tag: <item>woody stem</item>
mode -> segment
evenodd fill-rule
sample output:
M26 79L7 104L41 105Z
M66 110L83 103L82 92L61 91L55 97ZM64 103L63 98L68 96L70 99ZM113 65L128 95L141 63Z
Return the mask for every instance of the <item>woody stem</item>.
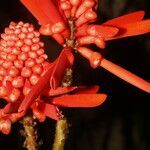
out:
M37 141L37 130L35 128L36 123L35 120L34 120L32 115L26 115L21 121L22 124L24 128L23 135L25 137L24 146L26 148L29 150L36 150L38 149L38 145L36 139Z

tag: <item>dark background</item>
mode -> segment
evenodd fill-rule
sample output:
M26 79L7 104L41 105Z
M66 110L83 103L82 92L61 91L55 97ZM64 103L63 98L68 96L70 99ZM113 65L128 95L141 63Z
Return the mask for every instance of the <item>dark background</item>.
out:
M68 118L70 125L70 130L66 144L66 150L150 150L149 140L150 134L150 120L149 113L150 115L149 95L146 93L130 85L102 69L91 69L88 62L76 53L76 63L74 67L74 85L90 85L99 84L101 90L99 91L108 94L108 98L106 102L100 106L95 108L81 109L64 109L63 112ZM106 58L120 65L145 79L150 81L150 34L127 38L108 42L107 45L106 50L100 50ZM150 18L150 0L100 0L98 12L100 20L99 22L102 22L112 18L138 10L145 10L146 14L145 18ZM25 8L18 0L1 0L0 5L0 32L2 33L5 27L12 21L21 21L33 23L38 28L36 20ZM13 124L13 125L11 134L7 136L0 133L0 150L22 150L21 146L24 140L20 136L19 130L21 129L21 125L18 123ZM55 120L47 119L45 123L38 124L39 139L43 139L43 145L39 148L42 150L50 150L52 146L55 126ZM48 54L50 60L54 60L58 55L60 53L61 47L57 45L55 41L49 37L41 37L45 42L45 48ZM93 50L100 51L94 46L90 46Z

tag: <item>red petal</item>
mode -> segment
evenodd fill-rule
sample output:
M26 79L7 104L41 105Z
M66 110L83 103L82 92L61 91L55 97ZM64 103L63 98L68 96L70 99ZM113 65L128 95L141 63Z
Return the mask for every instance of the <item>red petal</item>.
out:
M66 69L71 67L72 65L71 63L73 62L73 58L74 58L72 54L70 49L66 48L64 49L63 49L59 56L55 62L55 63L52 74L50 80L50 86L52 89L56 89L59 85L60 86L65 73Z
M111 37L115 36L118 32L119 31L118 28L114 27L112 27L105 25L90 25L87 30L87 33L90 35L96 36L100 36L104 38Z
M108 60L103 58L101 62L101 65L100 66L104 68L113 74L117 76L127 82L149 93L150 93L150 82L148 82L137 76L129 71L128 71L125 69L113 63Z
M115 36L118 32L119 31L118 28L110 26L104 25L96 25L92 24L94 25L84 25L78 28L77 33L76 31L76 36L85 36L89 35L96 36L100 36L104 38L111 37Z
M41 25L50 24L52 25L59 22L63 22L63 19L60 14L55 5L52 1L53 0L21 0L21 1L29 10L41 24Z
M34 102L31 106L33 113L38 120L42 122L44 121L46 116L51 118L57 120L62 116L60 114L59 116L58 108L56 106L49 104L45 103L41 100L36 100L38 101Z
M63 107L94 107L100 105L105 101L106 97L106 95L104 94L79 94L77 95L66 95L59 97L53 98L52 101L53 104Z
M48 96L55 96L67 93L71 92L78 88L77 86L75 87L59 87L56 89L45 89L42 93L43 95Z
M125 15L115 18L104 23L105 25L120 26L121 24L125 24L135 22L141 21L143 19L145 12L143 11L139 11L135 12Z
M53 66L51 65L49 69L47 71L40 79L37 83L37 84L33 86L29 94L26 96L25 97L20 106L18 111L21 112L21 111L25 111L29 106L34 99L38 97L41 93L41 92L49 82L48 82L51 76L52 70L53 70Z
M49 104L45 104L45 108L44 106L43 112L46 116L51 118L55 120L57 120L61 118L62 116L63 115L59 114L59 111L57 107L53 105Z
M87 87L77 89L75 92L75 94L94 94L98 92L99 88L99 86L97 85L93 86Z
M64 20L67 21L67 19L65 15L63 10L61 9L60 4L60 0L52 0L55 5L59 11Z
M38 3L34 0L21 0L21 1L26 7L33 15L34 17L35 15L35 18L39 21L41 25L44 25L49 23L49 19L48 16L45 15L42 11L40 7L40 4Z
M50 23L51 21L53 25L54 24L58 22L63 22L63 20L58 10L57 9L57 8L53 2L52 0L35 0L39 5L42 10L47 17L48 15L48 17L50 21Z
M115 36L107 39L108 40L117 39L125 37L138 35L148 33L150 32L150 20L144 20L140 22L128 23L130 24L124 24L116 27L120 28L119 29L119 33Z

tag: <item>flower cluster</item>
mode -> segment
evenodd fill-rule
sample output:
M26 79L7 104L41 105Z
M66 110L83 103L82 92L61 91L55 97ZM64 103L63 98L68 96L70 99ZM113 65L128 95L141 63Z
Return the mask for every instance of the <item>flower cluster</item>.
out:
M97 20L97 16L96 12L97 6L97 1L95 0L35 0L30 1L28 0L20 0L30 11L37 19L41 26L40 30L39 30L41 34L45 35L49 35L53 37L58 43L65 47L70 47L84 57L89 61L92 68L102 67L120 78L141 89L149 93L150 93L150 83L144 80L130 72L117 65L102 57L101 53L94 52L90 49L86 48L85 45L90 44L94 44L98 47L102 49L106 47L106 41L111 40L148 33L150 32L150 20L142 20L144 16L144 11L139 11L129 14L113 19L101 24L102 25L92 23Z
M7 103L5 107L0 110L0 131L6 134L10 133L11 124L23 117L30 109L39 121L44 121L47 116L57 120L63 116L57 107L94 107L99 105L104 102L106 98L106 94L96 94L98 91L98 86L87 87L61 87L62 80L67 69L72 67L74 62L74 52L76 51L88 60L92 68L102 67L115 75L137 87L145 91L150 93L150 83L117 65L102 57L101 53L95 52L87 48L84 45L93 44L102 49L106 47L106 41L131 36L138 35L150 32L150 20L142 20L144 16L144 12L140 11L116 18L101 24L102 25L94 24L92 23L97 20L96 8L97 10L97 0L20 0L26 7L36 18L41 26L39 31L35 31L33 25L21 22L17 23L11 22L8 28L5 28L5 33L1 34L0 47L0 98L3 98ZM53 62L49 62L43 48L44 44L39 39L40 34L53 37L63 48L58 58Z
M26 23L21 22L17 23L11 22L8 28L5 28L5 33L1 34L0 49L0 98L3 98L7 102L6 106L2 109L0 109L0 130L7 135L10 131L11 127L11 123L15 122L21 118L27 113L29 109L32 109L33 115L40 121L44 121L46 116L47 116L56 120L63 116L60 112L57 106L66 107L93 107L101 104L105 100L106 96L105 94L95 94L98 90L98 86L94 86L89 88L81 87L60 87L66 68L70 68L73 63L73 58L70 49L65 48L60 55L55 61L51 63L47 60L47 56L43 48L44 44L39 40L40 33L37 31L35 31L33 25ZM74 95L66 95L64 96L62 95L69 92L76 94ZM70 98L72 101L68 102Z

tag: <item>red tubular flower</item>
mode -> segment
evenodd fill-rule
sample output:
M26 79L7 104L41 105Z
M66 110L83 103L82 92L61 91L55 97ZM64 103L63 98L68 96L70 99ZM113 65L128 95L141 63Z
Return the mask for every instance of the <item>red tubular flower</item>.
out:
M105 41L110 40L122 38L129 36L131 36L148 33L150 32L150 20L142 20L144 16L144 12L143 11L140 11L116 18L106 22L101 25L89 25L87 24L80 27L76 33L76 36L79 37L78 40L80 46L76 49L82 56L86 58L90 61L91 67L95 68L99 66L100 66L109 71L120 78L141 89L149 93L150 93L150 83L144 80L130 72L103 58L102 57L99 53L93 52L91 50L84 47L79 47L86 44L90 44L94 43L95 44L99 47L101 48L105 48Z
M76 51L78 51L82 56L86 58L90 61L91 67L95 68L100 66L104 68L122 79L143 90L149 93L150 93L150 83L144 80L130 72L103 58L103 60L101 55L95 52L93 52L89 49L88 49L82 46L84 45L91 44L95 43L98 47L103 48L106 46L105 41L110 40L116 39L143 34L148 33L150 32L150 20L142 20L144 16L144 11L139 11L119 17L108 21L100 25L92 24L88 24L92 22L97 19L96 18L95 10L97 7L97 2L93 0L85 0L81 1L77 0L73 1L71 0L68 0L64 1L60 1L57 4L66 15L66 19L68 18L68 14L70 14L71 18L72 21L73 19L74 27L77 30L74 33L77 45L75 47ZM66 9L64 9L64 5L66 5ZM67 7L67 4L69 4L69 7Z
M121 38L129 36L133 36L142 34L149 33L150 31L150 20L142 20L144 16L144 12L142 11L139 11L126 15L110 20L100 25L88 25L88 24L81 26L78 30L76 34L76 36L81 37L93 36L99 38L100 36L103 40L104 41ZM85 44L87 43L85 41L83 44L82 39L80 42L80 37L79 39L79 43L81 42L82 45ZM102 48L104 47L99 47Z
M98 47L102 48L102 49L106 47L105 41L116 39L143 34L148 33L150 32L150 20L142 20L144 17L144 11L139 11L129 14L113 19L101 24L102 25L91 24L91 22L95 21L97 18L95 11L97 8L97 1L93 0L66 0L62 1L60 0L56 0L55 3L57 7L59 12L65 20L72 21L74 25L74 27L73 28L77 31L74 31L74 39L78 39L73 43L77 43L74 48L84 57L88 59L90 61L91 67L95 68L100 66L104 68L122 79L143 90L149 93L150 93L150 83L140 78L128 71L116 65L105 59L104 58L103 60L101 55L97 53L94 53L90 50L82 46L89 44L94 44ZM50 25L46 25L41 27L40 31L41 33L46 35L50 35L52 29ZM60 32L59 35L63 36L64 32ZM52 7L49 4L49 8ZM69 37L66 36L68 40ZM31 11L32 13L32 9L30 9ZM51 16L49 13L49 17ZM64 44L67 45L68 47L68 44ZM43 2L46 3L46 1Z
M47 57L43 48L44 44L39 40L40 33L34 30L34 27L30 24L21 22L17 23L11 22L8 28L5 28L5 33L1 34L0 47L0 97L7 101L6 106L0 110L0 129L4 134L8 134L11 128L11 124L22 118L26 114L29 109L32 109L34 116L41 121L45 121L44 120L46 116L57 120L62 116L58 108L59 106L64 107L92 107L100 105L106 98L106 94L95 94L98 90L98 86L94 86L90 88L76 87L60 87L63 77L67 68L71 68L73 64L74 59L71 48L64 48L61 52L58 58L52 63L48 62ZM77 96L69 95L64 97L62 95L70 92L75 93ZM68 102L69 97L72 101ZM87 98L86 94L89 95Z

